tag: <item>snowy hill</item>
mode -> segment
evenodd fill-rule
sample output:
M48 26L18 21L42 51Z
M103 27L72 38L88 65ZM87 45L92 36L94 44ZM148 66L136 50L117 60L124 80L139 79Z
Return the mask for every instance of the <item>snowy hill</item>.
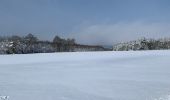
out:
M87 52L61 53L37 54L15 55L0 55L0 96L9 96L9 100L170 100L170 51L166 50L165 51L127 51L119 52L121 51L105 52Z

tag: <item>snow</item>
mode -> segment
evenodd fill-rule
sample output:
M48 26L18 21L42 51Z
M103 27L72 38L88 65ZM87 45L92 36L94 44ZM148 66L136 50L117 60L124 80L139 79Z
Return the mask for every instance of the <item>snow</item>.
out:
M88 52L58 53L36 54L14 55L0 55L0 96L9 96L9 100L170 100L170 51L166 50L162 51L126 51L92 52Z

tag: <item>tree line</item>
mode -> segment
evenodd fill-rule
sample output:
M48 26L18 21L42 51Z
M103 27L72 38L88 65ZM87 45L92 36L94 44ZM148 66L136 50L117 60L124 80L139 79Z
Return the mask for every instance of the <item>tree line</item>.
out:
M126 51L135 50L133 51L138 50L159 50L170 49L170 38L153 39L152 39L143 38L133 41L123 43L119 43L113 46L113 50L116 51Z
M0 40L0 54L20 54L37 53L42 53L59 52L66 52L83 51L101 51L106 50L103 47L99 46L90 46L80 45L75 42L75 39L68 38L66 39L62 38L56 35L52 41L47 41L39 40L37 37L30 33L30 34L27 35L22 37L20 36L15 35L15 36L2 37L1 35Z

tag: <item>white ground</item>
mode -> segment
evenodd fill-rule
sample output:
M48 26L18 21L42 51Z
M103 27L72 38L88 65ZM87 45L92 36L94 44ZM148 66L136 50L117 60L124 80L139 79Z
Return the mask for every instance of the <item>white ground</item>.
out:
M130 51L128 52L97 52L75 53L62 53L42 54L20 55L0 55L0 96L9 96L11 100L170 100L170 51L138 51L136 52Z

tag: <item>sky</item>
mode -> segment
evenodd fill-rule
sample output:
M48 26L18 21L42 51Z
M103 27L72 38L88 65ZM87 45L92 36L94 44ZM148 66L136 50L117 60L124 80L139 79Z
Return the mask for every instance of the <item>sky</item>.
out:
M55 35L58 35L65 38L75 38L78 43L96 45L111 45L119 42L123 42L133 40L144 37L149 38L161 38L170 37L170 0L0 0L0 36L15 35L25 35L29 33L33 33L34 34L41 39L52 40Z

